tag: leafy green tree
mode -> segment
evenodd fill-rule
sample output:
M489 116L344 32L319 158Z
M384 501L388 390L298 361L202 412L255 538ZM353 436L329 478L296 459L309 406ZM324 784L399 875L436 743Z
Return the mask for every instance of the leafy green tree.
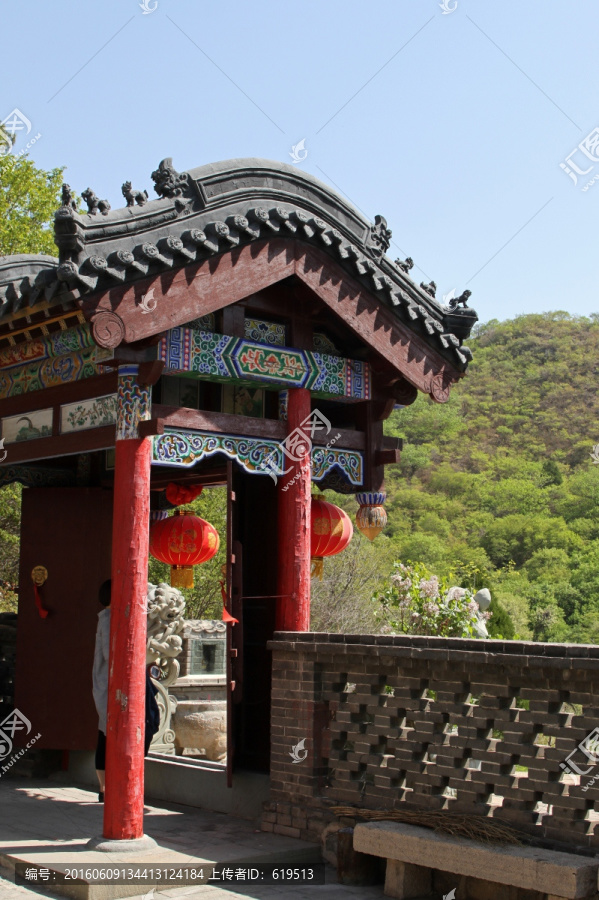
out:
M510 615L501 603L494 599L491 607L492 615L487 627L489 635L492 638L507 640L514 640L516 635L514 624Z
M19 157L8 154L0 156L0 256L26 253L56 255L52 229L53 214L60 205L60 194L64 171L63 167L47 171L37 168L32 161L25 156Z
M394 557L394 546L392 541L382 534L372 543L355 529L353 537L345 551L324 561L323 581L313 578L311 582L311 596L310 627L312 631L351 633L375 633L380 629L375 617L376 611L371 601L372 594L384 586L385 574L392 565Z
M18 584L19 574L19 549L20 527L21 485L13 484L0 489L0 612L10 611L17 612L17 596L15 590Z

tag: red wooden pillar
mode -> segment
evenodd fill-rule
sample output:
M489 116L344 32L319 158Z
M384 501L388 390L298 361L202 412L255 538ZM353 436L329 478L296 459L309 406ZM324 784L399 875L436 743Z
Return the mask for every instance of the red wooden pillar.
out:
M115 458L113 538L112 547L112 586L107 729L106 779L103 834L105 839L132 840L143 837L145 697L145 671L147 628L147 576L149 533L149 492L152 443L150 438L139 439L137 423L149 415L149 390L138 382L137 366L120 366L119 371L117 430Z
M310 428L306 425L305 438L289 442L290 455L285 455L282 468L286 470L291 462L291 470L278 478L278 596L276 622L276 630L299 631L308 631L310 623L311 509L311 453ZM302 388L295 388L288 391L287 426L287 440L298 435L299 426L310 416L311 408L310 390Z

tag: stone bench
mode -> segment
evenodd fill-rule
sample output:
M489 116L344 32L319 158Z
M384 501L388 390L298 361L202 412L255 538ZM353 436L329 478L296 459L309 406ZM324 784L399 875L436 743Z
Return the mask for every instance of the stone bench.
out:
M523 846L485 844L437 833L427 828L386 821L379 821L355 825L353 845L355 851L386 858L385 894L403 900L430 896L433 888L433 870L469 877L499 885L536 892L547 900L574 900L578 898L597 898L599 859ZM498 898L507 898L507 892L500 888L492 894ZM460 899L456 889L456 900Z

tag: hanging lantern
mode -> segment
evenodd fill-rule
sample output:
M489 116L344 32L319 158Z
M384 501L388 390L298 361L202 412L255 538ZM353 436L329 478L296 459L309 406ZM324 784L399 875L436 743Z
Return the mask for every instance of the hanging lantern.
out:
M215 528L208 522L186 510L177 509L173 516L154 522L150 529L150 553L157 559L171 566L171 586L176 587L192 588L194 584L193 579L193 566L207 561L217 554L219 547L219 535Z
M322 579L324 558L341 553L348 545L353 535L353 528L350 518L343 510L324 499L323 495L312 496L311 509L311 552L312 562L311 575Z
M150 525L158 521L161 521L167 518L169 514L169 510L150 510Z
M356 500L361 505L356 515L356 526L371 542L382 532L387 523L387 514L383 505L386 499L386 492L376 492L374 493L360 493L356 494Z

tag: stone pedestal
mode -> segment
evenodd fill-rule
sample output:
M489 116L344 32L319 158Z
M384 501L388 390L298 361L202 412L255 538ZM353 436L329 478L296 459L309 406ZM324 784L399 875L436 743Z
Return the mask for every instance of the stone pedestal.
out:
M204 758L213 761L222 762L226 759L227 744L226 721L226 701L219 701L180 700L177 704L177 709L172 719L172 723L175 734L175 751L178 755L182 755L184 750L204 751Z

